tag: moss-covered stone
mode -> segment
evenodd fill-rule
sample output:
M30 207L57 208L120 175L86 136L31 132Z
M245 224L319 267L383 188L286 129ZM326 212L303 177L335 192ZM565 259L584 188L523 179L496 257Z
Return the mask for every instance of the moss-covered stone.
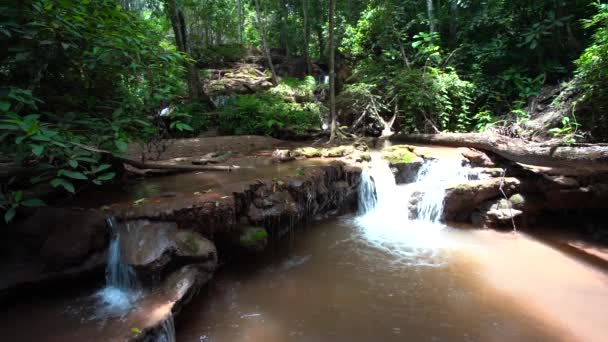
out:
M513 195L509 198L509 201L512 203L513 207L518 209L523 207L526 201L523 195L518 193Z
M363 161L370 162L371 160L371 154L368 152L363 152L359 153L356 159L357 162L365 162Z
M265 228L261 227L255 227L251 226L245 228L239 238L239 242L241 246L247 248L247 249L262 250L264 249L267 243L268 238L268 234Z
M411 163L418 160L418 156L412 152L412 148L410 146L402 145L397 145L389 147L382 150L382 157L386 160L391 164L396 164Z
M323 152L319 149L312 147L304 147L302 148L297 148L294 152L296 156L302 156L308 158L321 157Z
M323 157L343 157L347 155L352 154L355 150L356 149L352 146L348 145L342 145L344 146L339 146L327 149L323 149L322 154Z

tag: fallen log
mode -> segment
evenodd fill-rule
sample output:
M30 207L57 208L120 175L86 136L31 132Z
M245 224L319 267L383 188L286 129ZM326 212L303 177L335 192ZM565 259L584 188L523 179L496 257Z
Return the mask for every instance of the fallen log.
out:
M118 156L109 151L104 150L93 147L80 144L74 144L86 150L105 155L118 162L132 166L138 169L147 170L168 170L188 172L189 171L227 171L229 172L235 169L239 169L241 167L234 165L187 165L173 164L158 162L144 162Z
M391 138L391 141L401 143L412 143L429 144L456 147L469 147L492 152L504 158L518 163L548 167L581 169L599 172L608 172L608 146L602 145L585 145L581 146L573 145L548 145L544 143L534 143L519 139L502 136L477 133L442 133L438 134L423 134L397 135Z

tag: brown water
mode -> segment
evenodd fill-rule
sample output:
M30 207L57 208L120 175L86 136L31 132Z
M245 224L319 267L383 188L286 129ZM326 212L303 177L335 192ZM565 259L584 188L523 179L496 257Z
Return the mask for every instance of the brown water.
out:
M265 255L219 273L210 289L195 299L177 319L177 341L491 341L608 341L608 276L526 235L488 231L444 229L436 236L438 243L433 251L419 249L406 260L366 242L351 215L315 225L303 232L296 232L291 241Z

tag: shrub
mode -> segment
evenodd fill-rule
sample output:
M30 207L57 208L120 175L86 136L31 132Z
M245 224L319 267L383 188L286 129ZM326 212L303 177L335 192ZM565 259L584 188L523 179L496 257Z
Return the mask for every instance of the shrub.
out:
M276 95L268 92L251 95L241 95L232 100L223 107L220 112L220 121L219 128L222 133L229 134L259 134L279 137L283 130L290 130L296 133L301 134L320 126L320 107L312 103L301 104L288 102Z

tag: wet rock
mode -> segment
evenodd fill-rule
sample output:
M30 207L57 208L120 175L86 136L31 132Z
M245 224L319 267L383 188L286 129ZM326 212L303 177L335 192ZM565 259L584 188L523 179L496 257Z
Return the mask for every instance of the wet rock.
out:
M323 149L322 154L323 157L332 158L343 157L351 154L355 152L355 148L353 146L349 145L345 145L343 146L339 146L326 149Z
M422 199L424 193L420 191L414 191L411 195L408 204L408 216L410 220L414 220L418 218L418 204Z
M409 163L404 163L390 164L391 170L395 176L395 180L397 184L406 184L411 183L416 181L419 171L423 165L423 160L417 160Z
M472 167L479 167L492 168L497 166L488 156L488 155L478 150L471 148L459 148L458 150L460 151L463 157L467 159Z
M292 151L288 150L284 150L278 149L272 152L272 160L277 163L281 163L293 160L295 159L295 157L292 152Z
M243 248L248 251L254 252L258 252L262 251L266 248L268 241L268 234L265 228L261 227L247 226L242 229L241 235L239 237L239 246Z
M422 161L422 159L416 155L413 151L413 147L405 145L396 145L382 149L382 158L386 160L391 164L409 163L417 161Z
M495 178L504 176L505 170L501 168L490 168L492 167L477 168L477 167L473 170L477 171L480 174Z
M519 222L519 217L523 214L522 210L515 209L511 201L503 198L498 200L488 202L484 205L476 212L471 215L471 220L473 224L490 228L502 228L513 229L513 225L517 226Z
M177 229L177 224L173 222L153 222L146 220L137 220L125 223L124 228L120 233L120 238L123 261L133 267L139 274L150 275L157 274L165 270L171 264L176 265L192 263L202 264L207 263L212 269L217 262L217 252L213 243L194 231Z
M443 215L445 220L466 222L469 221L470 216L473 211L487 201L494 198L502 197L504 192L507 196L517 192L520 186L520 181L515 178L493 178L493 179L469 182L452 186L446 190L446 195L444 201L444 211Z
M320 157L322 156L322 152L321 149L319 149L312 147L302 147L304 148L299 148L294 150L293 152L294 156L299 157L311 158Z
M83 275L89 275L102 268L105 261L105 251L108 240L108 229L105 222L105 218L99 210L74 210L67 208L57 208L43 207L36 210L34 214L6 228L2 235L4 243L0 265L0 295L6 291L26 286L34 286L40 284L45 284Z
M556 185L561 188L576 188L580 186L579 183L576 178L572 177L569 177L561 175L555 176L547 175L543 175L545 178Z

